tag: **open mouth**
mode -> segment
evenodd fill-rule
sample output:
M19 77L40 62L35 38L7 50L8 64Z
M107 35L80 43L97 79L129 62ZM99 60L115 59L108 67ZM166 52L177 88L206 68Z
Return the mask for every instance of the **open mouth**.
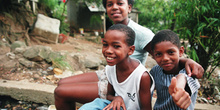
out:
M113 60L115 58L109 57L105 58L108 60Z
M109 64L113 63L115 58L113 57L106 57L106 62Z

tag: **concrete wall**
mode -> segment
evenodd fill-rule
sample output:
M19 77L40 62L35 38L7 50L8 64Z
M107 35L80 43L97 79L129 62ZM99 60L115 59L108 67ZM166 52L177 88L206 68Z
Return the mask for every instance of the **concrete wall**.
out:
M10 96L15 99L20 100L33 102L46 104L51 105L49 104L54 104L54 93L53 95L54 89L57 87L54 85L49 85L43 84L31 83L28 81L14 81L4 80L0 79L0 95L4 96Z

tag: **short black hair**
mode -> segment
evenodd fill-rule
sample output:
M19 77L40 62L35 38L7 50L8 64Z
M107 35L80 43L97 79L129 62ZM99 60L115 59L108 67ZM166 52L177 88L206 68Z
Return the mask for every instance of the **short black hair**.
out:
M129 45L127 46L131 46L134 45L135 37L135 32L132 30L134 29L132 29L126 25L122 24L116 24L112 25L111 27L109 27L107 31L110 30L116 30L122 32L126 35L126 43Z
M156 44L161 42L164 41L169 41L175 45L176 45L179 49L181 45L180 42L178 35L174 32L168 29L166 30L162 30L157 33L156 33L151 42L151 48L153 52L154 49Z
M132 5L133 7L134 0L126 0L128 1L128 5ZM102 3L105 8L106 8L106 4L107 0L102 0Z

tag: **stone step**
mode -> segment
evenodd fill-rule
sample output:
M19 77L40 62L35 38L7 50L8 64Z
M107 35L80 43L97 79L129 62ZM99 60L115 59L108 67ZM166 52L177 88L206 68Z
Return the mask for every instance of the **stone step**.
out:
M56 87L56 85L40 84L35 83L31 83L28 81L27 80L17 81L6 80L0 79L0 95L5 95L10 96L15 99L19 100L28 101L50 105L54 105L54 93L53 95L54 90ZM217 105L205 104L196 103L195 108L195 110L220 110L220 106ZM156 98L153 98L152 101L152 105L154 105ZM78 107L82 105L78 103L77 103Z
M56 85L39 84L35 83L31 83L25 80L20 81L16 81L6 80L0 79L0 95L3 95L10 96L15 99L19 100L28 101L45 104L54 104L54 96L53 94L55 87L56 89Z

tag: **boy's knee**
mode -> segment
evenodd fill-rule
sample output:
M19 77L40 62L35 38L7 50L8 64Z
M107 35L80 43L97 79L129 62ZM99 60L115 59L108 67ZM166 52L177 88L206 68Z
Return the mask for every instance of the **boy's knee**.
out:
M64 83L64 79L60 79L57 84L57 86L59 86L63 84Z
M57 97L60 97L62 93L62 88L58 86L59 87L56 87L54 91L54 95Z

